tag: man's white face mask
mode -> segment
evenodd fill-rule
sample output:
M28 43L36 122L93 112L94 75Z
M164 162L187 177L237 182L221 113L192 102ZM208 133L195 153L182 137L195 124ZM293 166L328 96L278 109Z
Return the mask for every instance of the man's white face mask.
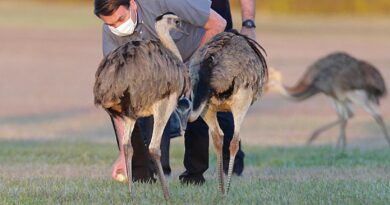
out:
M111 26L108 26L111 32L116 35L121 37L131 35L134 31L137 24L137 19L134 23L132 19L131 20L131 15L129 15L129 19L116 28ZM130 12L132 12L131 10L130 8Z

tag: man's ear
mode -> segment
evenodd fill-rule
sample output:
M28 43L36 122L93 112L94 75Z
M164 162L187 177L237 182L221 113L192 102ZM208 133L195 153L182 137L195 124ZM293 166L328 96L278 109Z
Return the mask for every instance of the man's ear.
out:
M130 8L134 10L137 10L137 3L136 5L135 0L130 0Z

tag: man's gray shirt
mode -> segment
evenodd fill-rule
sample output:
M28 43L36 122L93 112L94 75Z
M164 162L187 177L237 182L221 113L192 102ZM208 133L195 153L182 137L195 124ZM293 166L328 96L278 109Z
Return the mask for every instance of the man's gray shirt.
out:
M175 42L184 61L188 60L198 47L204 34L204 26L208 19L211 3L209 0L137 0L137 25L135 29L141 36L142 39L147 40L157 40L158 38L155 28L155 18L167 12L173 12L184 21L183 27L184 31L188 33L188 35L181 33L172 31L171 34ZM129 36L121 37L117 36L111 32L107 25L103 24L103 54L105 56L111 51L123 44L129 40Z

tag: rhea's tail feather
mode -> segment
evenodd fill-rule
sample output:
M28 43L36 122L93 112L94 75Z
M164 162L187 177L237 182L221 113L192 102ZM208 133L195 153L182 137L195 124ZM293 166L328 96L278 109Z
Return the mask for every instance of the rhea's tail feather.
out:
M211 92L210 87L210 83L212 67L211 65L212 61L212 57L207 58L209 59L204 60L201 64L201 69L198 70L198 80L195 84L193 88L193 92L194 97L193 102L193 110L198 110L200 106L203 102L207 102L209 97L210 97Z
M262 72L262 82L266 82L268 78L268 68L267 63L265 59L265 57L267 54L264 48L257 42L251 38L238 32L238 31L233 29L232 32L237 35L244 37L248 43L248 44L253 50L259 58L262 66L263 67ZM263 54L264 52L264 56Z

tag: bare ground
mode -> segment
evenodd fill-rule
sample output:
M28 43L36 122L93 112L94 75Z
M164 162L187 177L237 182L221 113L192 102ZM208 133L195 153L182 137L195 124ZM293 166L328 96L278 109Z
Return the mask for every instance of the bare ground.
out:
M54 139L63 138L114 141L113 135L107 115L102 109L96 108L93 104L92 88L96 69L101 57L101 36L99 28L93 28L72 30L50 29L29 29L28 33L19 28L0 29L1 44L0 49L0 139ZM390 40L390 24L388 20L371 18L294 18L258 16L258 41L266 48L268 55L268 64L281 70L287 85L292 85L300 78L306 67L319 58L333 51L346 51L359 58L367 60L379 68L386 81L390 81ZM272 94L264 97L254 104L247 116L241 134L244 144L267 146L291 146L302 145L315 128L336 119L335 113L326 97L318 96L301 103L290 102L276 95ZM386 146L385 141L380 131L368 114L364 113L361 109L357 109L356 117L348 124L348 140L350 145L359 147ZM319 137L318 144L335 143L338 133L336 128ZM390 119L390 98L384 98L381 103L381 111L388 126ZM182 137L174 140L181 144Z

